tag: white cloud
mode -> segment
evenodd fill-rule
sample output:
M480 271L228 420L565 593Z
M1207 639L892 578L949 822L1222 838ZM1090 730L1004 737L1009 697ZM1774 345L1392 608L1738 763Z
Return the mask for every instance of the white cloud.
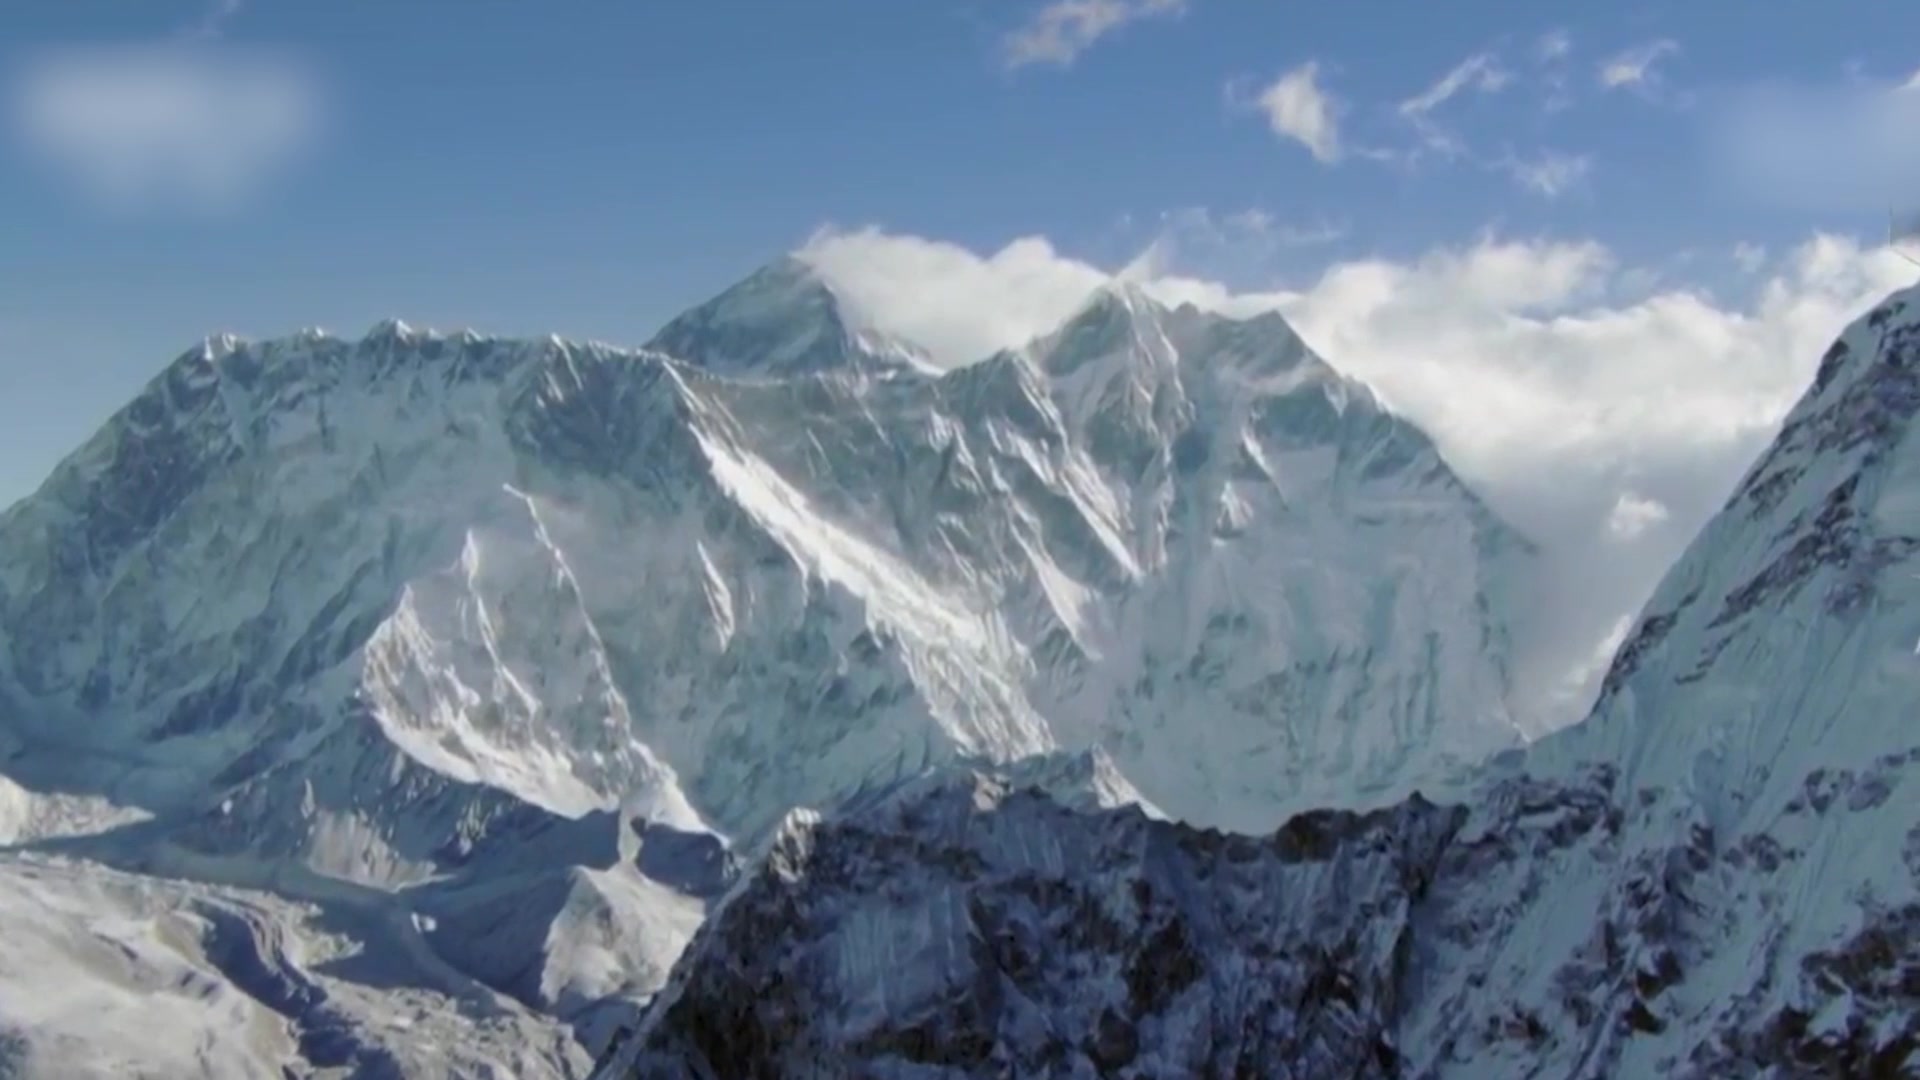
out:
M1500 161L1498 165L1523 187L1549 198L1555 198L1584 181L1593 169L1591 156L1546 151L1533 158L1525 159L1510 155Z
M1603 638L1631 613L1767 442L1843 322L1913 276L1911 267L1886 251L1823 235L1782 257L1744 303L1722 303L1688 288L1651 286L1657 277L1620 261L1599 244L1489 237L1403 261L1375 259L1338 263L1302 288L1266 293L1234 292L1199 268L1164 257L1136 271L1160 298L1240 315L1278 309L1338 367L1364 380L1433 435L1454 466L1501 514L1544 546L1543 573L1532 585L1519 674L1531 700L1549 701L1589 664ZM1072 312L1106 275L1101 268L1063 255L1041 238L1025 238L988 257L936 241L868 231L819 235L808 250L834 284L877 324L927 345L946 363L959 363L1040 335Z
M1229 104L1259 111L1276 134L1303 144L1323 164L1349 157L1409 172L1433 162L1460 164L1508 176L1525 189L1548 198L1557 197L1583 182L1592 172L1593 161L1588 155L1538 149L1523 157L1511 149L1495 157L1440 121L1449 103L1467 94L1492 95L1507 89L1523 76L1490 49L1467 56L1420 92L1397 103L1392 110L1410 130L1411 138L1344 141L1341 128L1346 105L1323 87L1318 62L1305 62L1257 92L1250 92L1246 82L1236 81L1226 86ZM1551 57L1541 62L1550 69L1525 75L1544 89L1548 112L1565 105L1565 64ZM1536 50L1563 58L1572 39L1558 30L1542 39Z
M1746 242L1737 243L1732 252L1732 257L1736 265L1743 273L1750 274L1758 273L1765 265L1767 258L1767 251L1764 246Z
M320 88L305 70L281 58L232 50L187 46L145 46L55 53L39 57L16 74L8 99L12 136L32 156L67 180L79 193L116 209L226 210L246 200L308 150L319 135L323 116Z
M1625 615L1618 619L1584 657L1577 657L1572 661L1558 695L1559 700L1575 705L1591 696L1591 689L1596 688L1609 670L1616 655L1636 623L1634 615Z
M1557 29L1543 34L1536 40L1534 53L1537 61L1543 64L1550 64L1563 60L1570 55L1573 46L1571 34L1563 29Z
M1062 255L1043 237L1021 238L986 258L952 244L866 228L856 231L820 230L798 253L832 282L856 315L931 350L935 360L950 367L982 358L1003 347L1020 344L1052 328L1111 275L1106 271Z
M1659 79L1654 66L1664 58L1679 51L1678 43L1670 39L1658 39L1626 49L1600 64L1598 75L1600 84L1608 90L1651 86Z
M1665 522L1671 516L1666 507L1658 502L1638 495L1630 491L1622 491L1616 500L1607 520L1607 533L1618 541L1630 542L1644 535L1648 530Z
M1005 36L1001 44L1007 65L1014 68L1040 63L1068 66L1101 39L1129 24L1146 18L1176 16L1186 12L1188 0L1055 0L1041 9L1025 24Z
M1319 65L1310 61L1287 72L1260 92L1255 103L1264 114L1274 134L1300 142L1321 163L1331 163L1340 159L1342 151L1339 133L1337 100L1318 85Z
M1461 93L1470 90L1485 94L1496 93L1508 85L1513 77L1493 54L1484 52L1467 57L1421 93L1401 102L1397 108L1399 115L1414 126L1424 147L1451 158L1470 154L1463 140L1437 123L1431 114Z
M1398 106L1401 114L1408 117L1423 117L1464 90L1471 89L1484 93L1498 92L1510 83L1512 76L1491 53L1478 53L1463 60L1422 93L1404 101Z

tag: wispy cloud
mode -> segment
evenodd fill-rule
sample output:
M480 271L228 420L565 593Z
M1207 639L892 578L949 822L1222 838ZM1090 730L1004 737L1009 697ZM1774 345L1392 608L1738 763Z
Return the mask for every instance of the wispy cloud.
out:
M1494 166L1510 175L1521 187L1548 198L1557 198L1585 180L1592 172L1592 158L1588 155L1545 151L1532 158L1522 158L1510 154L1498 160Z
M1654 68L1662 59L1679 52L1680 44L1670 39L1657 39L1623 50L1605 61L1599 66L1598 79L1602 87L1609 90L1651 87L1659 82L1659 74Z
M1422 92L1399 103L1397 113L1415 127L1425 148L1449 157L1464 155L1469 151L1462 139L1439 124L1432 115L1441 107L1463 92L1497 93L1511 82L1512 75L1491 52L1482 52L1466 57Z
M1534 44L1533 55L1545 92L1541 98L1541 108L1548 113L1560 112L1571 106L1573 101L1570 85L1569 67L1574 46L1571 34L1563 29L1556 29L1540 36Z
M1484 52L1467 57L1421 93L1400 103L1398 112L1410 118L1423 118L1464 90L1472 89L1484 93L1497 92L1509 84L1513 77L1492 53Z
M306 69L282 57L191 45L167 45L65 51L40 56L16 72L7 102L12 137L21 147L80 194L114 210L224 211L244 203L312 146L320 133L323 116L321 88Z
M1229 227L1264 238L1277 246L1290 248L1319 246L1336 241L1346 236L1347 226L1320 219L1308 224L1282 222L1265 210L1248 210L1226 216L1225 222Z
M1055 0L1036 12L1030 20L1004 37L1002 41L1003 58L1009 67L1017 68L1035 64L1069 65L1103 38L1134 22L1155 17L1172 17L1184 14L1188 6L1187 0Z
M1118 273L1130 280L1154 280L1173 275L1199 273L1240 283L1265 282L1297 251L1329 245L1346 236L1346 226L1323 219L1301 222L1286 221L1261 208L1220 215L1203 208L1189 208L1162 214L1157 228L1142 251Z
M1535 43L1534 54L1537 62L1544 64L1558 63L1568 57L1572 53L1573 43L1571 34L1563 29L1555 29L1540 36Z
M189 27L182 35L190 39L205 41L216 39L223 35L228 23L239 14L245 5L245 0L214 0L198 22Z
M1252 103L1265 117L1269 127L1277 135L1300 143L1321 163L1332 163L1341 159L1343 153L1339 128L1339 103L1334 96L1319 85L1319 64L1315 61L1309 61L1285 73L1258 93Z
M1344 139L1343 121L1349 107L1322 85L1322 69L1317 61L1304 62L1258 90L1246 81L1227 86L1228 103L1260 113L1275 134L1301 144L1322 164L1331 164L1349 157L1410 172L1434 161L1463 165L1507 177L1527 191L1548 198L1558 197L1586 182L1595 165L1590 155L1551 150L1491 154L1442 120L1450 104L1467 95L1496 95L1526 79L1529 86L1543 79L1548 87L1564 86L1565 51L1571 48L1571 38L1558 31L1535 45L1536 53L1549 52L1560 57L1546 73L1509 65L1494 48L1468 55L1417 93L1390 106L1389 113L1403 124L1399 137Z

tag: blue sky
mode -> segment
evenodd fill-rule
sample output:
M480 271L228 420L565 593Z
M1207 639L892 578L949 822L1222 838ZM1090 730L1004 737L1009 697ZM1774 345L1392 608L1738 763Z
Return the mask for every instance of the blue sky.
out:
M1818 87L1905 79L1919 63L1920 7L1882 3L1553 5L1515 2L1328 4L1211 0L700 2L469 0L339 3L244 0L13 0L0 11L0 53L15 106L39 66L93 47L190 50L195 64L267 56L324 114L283 139L284 159L250 165L236 148L232 190L194 202L154 192L138 207L107 205L89 191L86 141L64 158L11 108L0 180L0 503L21 495L174 353L216 329L266 336L313 324L352 334L386 314L437 325L640 341L663 320L827 225L870 226L988 254L1021 237L1045 237L1057 252L1111 269L1165 234L1170 213L1264 223L1256 246L1240 235L1184 245L1189 270L1247 290L1304 284L1344 260L1405 259L1491 235L1598 243L1620 264L1730 289L1737 244L1776 252L1820 230L1862 236L1881 226L1878 205L1785 207L1732 198L1707 179L1699 128L1714 94L1766 80ZM1287 134L1262 95L1304 70L1338 133L1338 157ZM1419 118L1404 108L1465 64L1471 78ZM1561 185L1549 192L1523 182L1524 168L1559 160ZM1636 55L1654 60L1612 87L1604 71Z

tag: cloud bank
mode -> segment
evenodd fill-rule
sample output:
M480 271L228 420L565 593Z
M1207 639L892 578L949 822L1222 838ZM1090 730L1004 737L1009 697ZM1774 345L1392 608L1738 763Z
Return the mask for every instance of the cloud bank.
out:
M115 210L223 211L242 204L297 162L319 137L325 110L319 86L306 70L280 57L196 44L70 50L44 55L22 66L7 93L10 134L18 147L83 197Z
M1454 466L1503 516L1543 546L1540 578L1531 583L1518 672L1524 704L1546 724L1574 720L1623 625L1772 436L1808 381L1823 349L1849 318L1913 278L1911 265L1841 237L1817 236L1757 269L1751 294L1736 303L1684 288L1647 288L1658 276L1621 262L1600 243L1488 237L1407 260L1365 259L1336 264L1301 289L1240 292L1163 257L1138 260L1127 271L1157 297L1239 316L1277 309L1337 367L1372 384L1389 402L1432 434ZM1110 272L1062 253L1043 237L1024 238L986 256L938 240L867 230L821 232L802 251L863 318L928 348L942 364L959 365L1042 334L1071 313Z

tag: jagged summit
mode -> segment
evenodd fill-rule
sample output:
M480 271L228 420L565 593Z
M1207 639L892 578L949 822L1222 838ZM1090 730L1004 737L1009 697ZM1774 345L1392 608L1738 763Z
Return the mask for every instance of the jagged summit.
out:
M399 317L389 317L376 322L363 336L362 340L367 342L406 341L418 336L420 332Z
M1178 360L1162 324L1170 312L1137 284L1115 280L1102 284L1058 327L1030 343L1024 350L1037 366L1055 379L1069 378L1088 367L1169 367Z
M1135 314L1152 317L1162 315L1170 311L1169 307L1154 297L1142 283L1130 278L1116 276L1095 287L1081 307L1080 312L1097 309L1119 308Z
M1243 319L1205 312L1189 304L1175 309L1167 319L1168 333L1183 355L1193 355L1212 368L1232 371L1251 378L1287 375L1314 377L1359 386L1359 382L1339 373L1313 351L1281 313L1269 310Z
M850 315L842 299L810 264L791 254L774 261L712 299L673 319L654 336L647 348L726 376L774 378L840 370L893 374L928 367L923 353L903 342L863 326Z
M1136 281L1116 279L1100 284L1058 328L1034 340L1022 351L1034 364L1057 378L1070 378L1088 366L1141 368L1148 371L1203 368L1216 372L1230 371L1253 379L1289 374L1357 385L1315 355L1283 315L1273 310L1242 317L1205 310L1189 302L1169 307Z

